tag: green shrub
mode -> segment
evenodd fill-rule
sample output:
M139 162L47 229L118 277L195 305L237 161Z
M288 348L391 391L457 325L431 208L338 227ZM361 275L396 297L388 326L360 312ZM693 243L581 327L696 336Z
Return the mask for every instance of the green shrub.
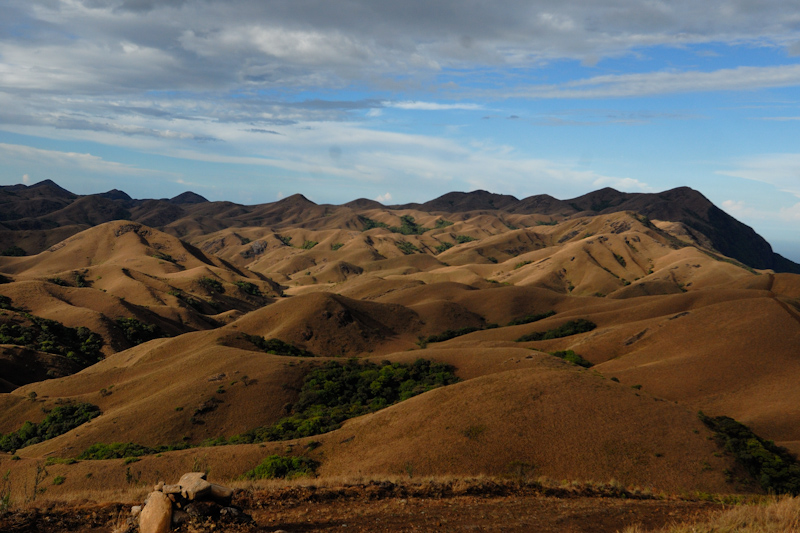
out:
M222 293L226 292L221 282L217 279L206 276L199 278L198 282L206 289L211 292Z
M266 458L257 466L243 475L242 478L250 480L283 478L290 479L315 475L317 469L320 463L314 460L301 456L282 457L277 455L271 455Z
M539 341L560 338L590 331L596 328L596 324L586 319L576 319L568 322L556 328L542 332L536 332L524 335L515 341L518 342Z
M68 282L65 280L59 277L54 277L52 278L47 278L47 281L56 285L66 287L70 286Z
M79 403L56 407L48 413L44 420L38 424L26 421L18 431L4 435L0 435L0 451L11 452L64 434L101 414L99 407L86 403Z
M435 229L439 229L453 225L454 223L450 221L444 219L440 219L435 222L434 230Z
M394 226L389 228L390 231L394 233L399 233L405 235L420 235L431 229L429 228L424 228L416 223L414 217L407 215L403 215L400 217L401 221L401 226L399 227Z
M800 495L800 464L795 456L786 449L756 435L746 426L729 417L723 416L709 417L700 412L699 419L716 434L716 439L719 445L732 454L735 458L760 485L766 491L782 494Z
M90 366L100 360L102 356L100 350L104 343L103 338L84 327L70 328L58 322L25 313L20 315L30 321L30 325L24 325L13 323L6 323L0 324L0 344L10 344L29 347L36 350L65 356L77 363L82 367Z
M157 251L152 254L152 257L162 261L175 263L175 259L169 254Z
M253 344L261 350L267 353L278 355L301 357L317 357L314 353L297 347L291 344L275 338L269 339L259 336L243 334L242 337Z
M453 247L454 245L453 243L444 241L446 242L443 242L439 245L435 247L435 250L436 254L440 254L449 249Z
M80 454L77 459L86 460L100 460L140 456L154 453L153 449L133 443L112 443L108 444L100 443L96 443Z
M309 250L316 246L318 243L318 241L306 240L305 240L302 246L302 249Z
M330 247L332 251L336 251L344 246L344 245L345 244L341 243L336 242L338 243L332 243Z
M55 485L60 485L64 483L66 479L64 476L58 475L53 478L52 484Z
M627 266L626 265L626 261L623 256L622 256L618 254L614 253L614 257L619 264L623 267Z
M426 345L430 343L442 342L477 331L488 329L493 329L499 327L497 324L486 324L488 325L477 327L466 327L454 330L447 330L437 335L433 335L419 340L419 345Z
M528 260L517 263L513 268L515 270L523 267L527 265L532 263L532 261Z
M0 309L16 311L17 309L13 307L11 298L8 297L3 295L0 295Z
M0 255L5 256L18 257L26 255L26 251L18 246L13 245L0 252Z
M375 221L365 216L359 215L358 218L360 222L361 222L363 226L362 231L367 231L374 228L388 228L389 226L382 222Z
M288 236L285 236L277 234L274 236L285 245L287 246L291 246L291 243L292 237Z
M457 234L456 239L457 244L461 244L474 241L477 239L467 235L458 235Z
M413 364L391 363L385 361L380 365L351 359L345 364L329 361L311 371L305 378L298 400L291 408L291 414L271 426L259 428L228 438L220 437L206 443L212 445L248 443L285 440L312 436L338 429L345 420L379 410L393 404L438 387L458 382L451 366L433 361L420 359Z
M144 323L135 318L131 317L129 318L120 318L116 320L117 324L122 330L124 336L131 344L136 345L158 338L164 337L158 325Z
M535 322L547 318L556 314L556 312L552 310L544 313L527 315L521 318L515 319L508 323L508 326L512 326L525 324Z
M585 368L589 368L593 366L593 364L572 350L566 350L562 351L549 352L550 354L563 359L578 366Z
M247 294L258 296L262 296L262 293L258 286L251 282L243 281L238 281L234 284L240 289Z
M406 255L410 255L421 251L419 249L411 243L406 241L399 241L395 243L398 248L402 253Z

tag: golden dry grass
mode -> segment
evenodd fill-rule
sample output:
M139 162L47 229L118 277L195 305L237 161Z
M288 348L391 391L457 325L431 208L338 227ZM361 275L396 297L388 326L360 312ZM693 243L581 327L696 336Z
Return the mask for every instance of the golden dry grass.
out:
M739 505L715 514L707 520L700 523L685 523L672 525L658 530L645 530L638 526L633 526L625 529L622 533L794 533L800 530L800 497L784 497L753 504Z

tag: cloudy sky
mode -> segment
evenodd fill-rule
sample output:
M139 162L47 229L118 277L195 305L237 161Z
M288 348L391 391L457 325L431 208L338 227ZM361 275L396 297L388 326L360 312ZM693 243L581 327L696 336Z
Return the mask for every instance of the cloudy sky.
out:
M190 189L211 199L251 204L273 201L298 192L319 203L342 203L363 196L391 204L431 199L448 191L482 189L524 197L545 192L564 200L606 186L630 192L664 190L688 184L766 237L780 253L800 262L800 1L794 0L400 0L6 0L0 3L0 184L33 183L49 178L78 194L121 189L136 197L170 197Z

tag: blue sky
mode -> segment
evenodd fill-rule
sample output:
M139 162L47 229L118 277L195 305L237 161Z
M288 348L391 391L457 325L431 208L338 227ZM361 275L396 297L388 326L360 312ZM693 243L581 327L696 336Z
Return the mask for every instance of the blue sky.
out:
M304 0L10 0L0 5L0 184L30 183L50 178L78 194L121 189L136 197L170 197L190 189L209 198L250 204L268 202L299 192L318 203L341 203L366 196L389 204L428 200L450 191L482 189L523 197L544 193L566 199L606 186L629 192L654 192L688 184L766 237L778 252L800 262L800 2L783 0L690 1L630 0L535 1L407 0L403 2Z

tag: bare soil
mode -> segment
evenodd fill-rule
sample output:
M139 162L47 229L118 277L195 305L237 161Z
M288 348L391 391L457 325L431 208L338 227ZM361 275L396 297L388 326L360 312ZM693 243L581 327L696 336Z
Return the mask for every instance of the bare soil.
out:
M222 523L196 519L177 528L177 532L194 533L229 532L233 533L339 531L370 532L453 531L566 532L615 532L635 523L647 528L658 528L672 523L702 521L710 512L722 509L719 503L673 499L652 499L648 496L609 497L577 495L569 489L548 489L541 492L525 489L509 490L509 486L476 486L458 495L431 491L427 493L390 483L372 483L366 485L331 488L297 487L266 491L237 491L236 503L254 518L250 524ZM126 531L124 526L131 504L114 503L65 506L46 504L39 508L13 512L0 519L0 531L7 533L45 533Z

